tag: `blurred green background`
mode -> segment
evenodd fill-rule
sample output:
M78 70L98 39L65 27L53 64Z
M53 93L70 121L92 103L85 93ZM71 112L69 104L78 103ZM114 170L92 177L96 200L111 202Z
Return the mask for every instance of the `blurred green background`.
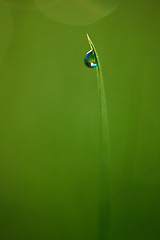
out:
M86 36L87 32L95 44L102 64L107 100L110 132L111 160L110 175L110 219L109 240L160 240L160 234L160 87L160 0L122 0L120 6L118 1L88 0L78 1L59 1L59 5L54 0L0 0L0 134L0 240L7 240L49 240L53 239L60 240L98 240L98 218L99 204L98 200L99 122L99 112L96 71L85 67L83 59L89 48Z

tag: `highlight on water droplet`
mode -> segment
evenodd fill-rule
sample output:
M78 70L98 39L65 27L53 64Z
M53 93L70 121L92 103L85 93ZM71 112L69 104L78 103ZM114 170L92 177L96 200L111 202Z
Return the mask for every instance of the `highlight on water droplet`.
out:
M97 63L93 50L90 50L90 52L89 50L85 56L84 61L86 66L90 68L94 68L97 67Z

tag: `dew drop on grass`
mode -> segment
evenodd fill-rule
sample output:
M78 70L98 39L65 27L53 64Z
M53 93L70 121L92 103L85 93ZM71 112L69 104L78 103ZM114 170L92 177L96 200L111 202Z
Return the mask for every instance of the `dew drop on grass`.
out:
M95 58L93 50L91 50L88 52L87 53L85 56L84 61L86 66L90 68L94 68L97 67L97 63Z

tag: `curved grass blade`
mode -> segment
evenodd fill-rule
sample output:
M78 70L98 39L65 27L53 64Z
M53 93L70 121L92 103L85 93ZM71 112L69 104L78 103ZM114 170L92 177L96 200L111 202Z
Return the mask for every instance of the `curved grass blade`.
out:
M100 159L99 163L100 167L100 177L99 181L100 187L100 229L98 240L105 240L108 238L110 221L109 200L109 186L108 182L109 178L109 163L110 159L109 136L109 130L108 123L107 108L105 92L104 83L101 65L100 62L96 49L88 34L87 33L87 37L91 50L93 50L95 57L96 62L97 60L97 65L96 69L97 69L98 90L99 94L100 116Z

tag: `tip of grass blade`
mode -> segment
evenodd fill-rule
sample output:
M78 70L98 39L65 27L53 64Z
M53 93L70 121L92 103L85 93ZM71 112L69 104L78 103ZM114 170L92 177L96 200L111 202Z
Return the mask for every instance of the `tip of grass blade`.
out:
M94 50L92 41L91 40L88 34L86 34L88 40L91 50Z

